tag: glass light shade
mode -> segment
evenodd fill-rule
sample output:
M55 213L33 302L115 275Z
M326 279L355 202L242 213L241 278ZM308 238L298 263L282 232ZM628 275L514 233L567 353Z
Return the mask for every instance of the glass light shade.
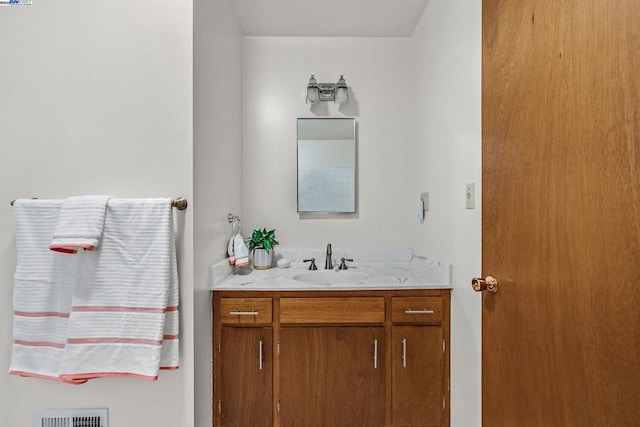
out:
M335 102L339 104L344 104L348 103L348 91L346 87L338 87L336 90Z
M319 97L318 88L316 87L308 87L307 90L306 102L312 104L313 104L319 101Z

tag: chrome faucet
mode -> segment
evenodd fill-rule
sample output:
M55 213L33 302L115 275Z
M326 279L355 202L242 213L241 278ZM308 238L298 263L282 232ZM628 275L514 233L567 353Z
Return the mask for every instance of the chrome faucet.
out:
M332 248L330 242L327 246L326 254L325 269L333 270L332 255Z

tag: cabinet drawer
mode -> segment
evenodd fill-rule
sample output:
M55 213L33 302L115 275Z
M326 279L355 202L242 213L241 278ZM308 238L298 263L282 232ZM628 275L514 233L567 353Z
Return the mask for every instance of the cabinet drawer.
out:
M432 324L437 325L441 323L442 319L442 297L392 297L392 321L398 323Z
M264 323L271 323L272 319L272 298L220 298L220 312L219 316L222 324L241 324Z
M331 297L329 298L281 298L280 303L280 318L281 324L308 324L331 323L384 323L385 311L385 304L384 297Z

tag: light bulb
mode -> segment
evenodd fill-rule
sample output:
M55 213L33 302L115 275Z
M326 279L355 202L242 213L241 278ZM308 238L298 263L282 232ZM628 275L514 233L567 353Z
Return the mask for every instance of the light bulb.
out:
M318 87L308 87L307 89L307 93L306 102L309 103L313 104L319 101Z
M335 102L339 104L347 104L349 99L348 98L348 91L346 87L338 87L336 90Z

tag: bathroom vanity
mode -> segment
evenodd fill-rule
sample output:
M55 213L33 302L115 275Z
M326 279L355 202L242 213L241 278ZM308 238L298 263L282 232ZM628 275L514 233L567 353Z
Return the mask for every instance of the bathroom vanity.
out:
M344 271L332 270L307 271L302 263L294 261L290 269L274 269L242 276L230 275L212 285L213 340L213 426L345 426L449 426L449 359L451 266L423 257L401 263L371 263Z

